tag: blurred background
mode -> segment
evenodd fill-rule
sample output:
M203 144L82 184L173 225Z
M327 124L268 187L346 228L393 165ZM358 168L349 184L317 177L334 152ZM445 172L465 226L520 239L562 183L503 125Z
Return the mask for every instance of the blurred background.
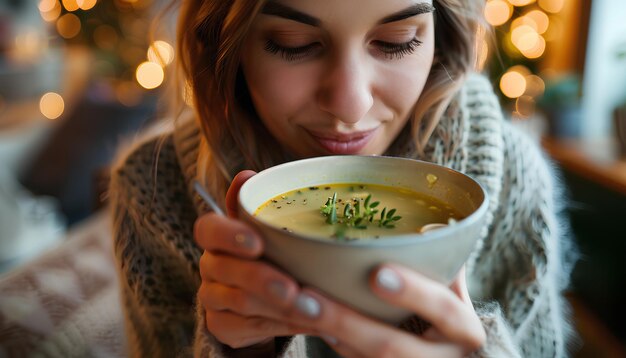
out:
M162 19L159 27L167 31L150 36L152 20L158 15L166 1L153 0L0 0L0 292L0 357L37 351L40 339L61 323L82 326L70 317L83 305L109 307L92 297L106 292L116 298L108 219L102 209L105 204L108 169L117 147L156 122L163 112L157 101L168 79L168 67L175 55L167 33L171 26ZM577 349L577 357L626 357L626 289L626 236L620 222L626 218L626 21L626 2L622 0L487 0L485 15L495 31L481 43L480 65L491 78L507 117L535 138L559 170L568 193L565 214L569 217L582 257L575 268L572 286L568 294L582 341ZM115 356L121 348L110 348L95 336L85 340L85 355L94 355L96 345L102 356ZM31 319L45 317L50 322L48 331L28 324ZM62 314L48 314L50 302L62 302ZM118 321L112 317L106 329L120 328ZM95 275L85 280L85 270ZM40 271L56 273L42 277Z

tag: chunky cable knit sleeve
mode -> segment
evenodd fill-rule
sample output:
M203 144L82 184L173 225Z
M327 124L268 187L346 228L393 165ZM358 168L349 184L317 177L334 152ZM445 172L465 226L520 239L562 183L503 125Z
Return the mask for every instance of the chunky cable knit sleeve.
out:
M570 329L561 292L566 287L575 254L562 221L557 215L560 191L556 184L554 172L535 143L504 119L496 96L489 81L481 75L470 75L459 95L450 105L427 146L426 159L469 174L484 186L490 197L489 209L487 216L488 228L467 262L468 286L478 314L487 332L487 344L475 357L561 357L567 355L566 344L570 335Z
M200 284L198 264L202 252L193 242L193 226L198 210L188 192L188 181L184 174L174 148L173 139L171 135L158 139L153 139L133 148L113 170L110 191L111 206L114 219L114 246L121 287L130 357L185 357L226 358L224 346L207 331L204 321L204 312L201 305L196 305L196 293ZM283 357L305 357L304 337L298 336L283 347Z
M502 136L504 143L504 154L502 188L499 197L499 206L495 213L491 229L474 264L472 293L483 301L500 302L476 307L488 334L488 343L478 356L567 357L567 343L572 332L565 314L567 310L560 292L567 286L572 260L563 257L573 257L571 244L563 239L566 226L559 222L557 202L554 197L560 193L555 186L555 176L536 144L508 123L503 123Z
M130 355L136 357L171 357L191 355L194 336L194 300L199 281L197 265L201 252L194 245L191 234L193 222L184 217L195 217L194 208L187 198L184 181L175 173L179 172L170 137L162 141L152 140L136 148L113 171L110 191L114 222L114 247L117 261L126 320L126 331L129 342Z

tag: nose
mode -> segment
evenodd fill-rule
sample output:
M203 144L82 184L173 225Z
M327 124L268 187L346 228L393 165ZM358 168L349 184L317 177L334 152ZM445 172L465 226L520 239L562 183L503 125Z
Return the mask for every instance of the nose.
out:
M318 104L320 109L330 114L337 119L347 124L354 124L364 117L373 105L372 84L372 75L365 62L365 61L353 54L330 61L328 68L320 82L321 84L318 95Z

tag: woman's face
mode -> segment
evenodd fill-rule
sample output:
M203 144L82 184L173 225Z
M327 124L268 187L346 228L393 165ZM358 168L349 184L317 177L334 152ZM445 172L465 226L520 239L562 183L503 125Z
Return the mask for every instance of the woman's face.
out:
M434 52L434 28L432 0L269 0L254 22L245 43L242 60L243 70L256 111L267 128L279 143L298 157L340 154L380 155L387 149L405 125L424 86L432 64Z

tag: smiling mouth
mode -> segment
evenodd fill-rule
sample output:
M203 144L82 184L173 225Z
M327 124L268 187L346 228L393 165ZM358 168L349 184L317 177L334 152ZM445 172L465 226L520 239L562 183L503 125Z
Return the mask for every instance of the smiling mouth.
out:
M314 132L307 130L313 139L318 142L323 149L331 154L342 154L346 155L351 154L357 154L369 143L377 129L346 134L336 133L324 133Z

